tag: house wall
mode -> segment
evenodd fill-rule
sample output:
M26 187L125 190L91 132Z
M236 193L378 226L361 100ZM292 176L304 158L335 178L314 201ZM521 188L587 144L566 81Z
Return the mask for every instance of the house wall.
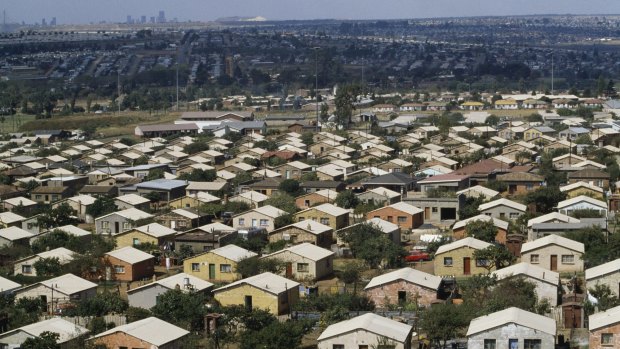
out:
M265 228L267 232L272 232L275 228L274 222L275 220L271 217L267 216L254 211L249 211L247 212L236 216L232 218L233 228L238 229L251 228L249 227L255 226ZM260 222L261 219L267 220L266 225L261 225ZM244 223L245 224L241 225L239 219L244 219ZM255 225L251 224L253 219L255 220Z
M344 345L345 349L353 348L355 349L365 345L369 348L378 347L378 341L381 337L379 334L360 329L353 332L345 333L335 337L325 339L318 342L318 349L333 349L334 345ZM403 342L390 341L395 345L394 349L411 349L411 333L408 338Z
M154 258L149 259L132 265L129 263L108 255L104 257L106 260L106 265L110 265L113 280L122 281L134 281L152 277L154 273ZM115 266L124 266L124 273L116 273L114 267Z
M202 204L200 201L193 197L185 196L186 197L179 198L174 200L169 203L170 208L172 209L187 208L192 208L200 206Z
M582 201L577 203L573 205L567 206L560 209L559 210L560 213L567 215L571 215L573 211L580 210L591 210L598 211L604 217L606 217L607 213L607 209L587 202Z
M252 297L252 304L253 308L263 309L268 311L274 315L282 315L287 313L291 305L295 304L299 298L299 292L296 287L288 290L288 302L286 302L286 296L284 292L279 296L266 292L262 290L246 284L242 285L218 292L214 293L214 297L222 306L235 305L245 305L245 295Z
M595 287L595 285L599 284L608 286L612 292L616 297L620 297L620 271L615 272L598 277L597 278L587 279L586 282L587 289L591 289Z
M115 237L116 245L117 248L120 248L128 246L134 246L134 239L138 239L139 244L146 244L151 243L156 245L160 245L160 241L156 238L152 236L136 230L134 230ZM174 240L174 234L167 239L173 240ZM166 239L162 239L162 244Z
M309 208L318 204L326 203L330 203L334 201L335 197L329 199L329 201L327 197L313 193L305 195L300 197L296 198L295 203L298 208L303 210Z
M109 234L114 235L134 228L134 224L125 218L117 214L113 214L108 216L100 218L95 221L96 229L96 234ZM104 228L104 222L108 222L108 228ZM116 228L116 223L118 223L118 231Z
M538 279L524 275L515 275L512 277L521 277L535 286L535 292L537 296L539 301L544 298L548 300L550 305L554 308L558 303L558 293L559 285L553 285L548 282L544 282Z
M334 230L340 229L345 227L349 225L349 215L345 214L338 216L334 216L324 212L314 209L309 210L296 213L293 217L294 221L297 222L305 220L313 220L323 224L329 226ZM328 219L327 223L322 222L321 219Z
M237 263L234 261L211 252L203 254L186 259L183 263L183 271L188 274L200 278L204 280L224 282L232 282L241 279L241 275L236 272L237 267ZM220 272L220 265L231 264L231 272ZM215 278L209 278L209 265L211 264L215 265ZM197 263L199 264L197 271L192 270L192 264Z
M538 249L522 253L521 260L528 263L534 264L546 269L551 270L551 255L557 255L557 272L582 272L584 269L584 263L582 259L582 254L557 245L549 245ZM562 255L573 255L574 263L562 263ZM533 263L531 257L533 255L538 255L539 263Z
M467 349L484 349L484 339L496 339L496 349L509 349L509 339L518 339L519 344L517 348L524 348L524 339L541 339L541 348L555 348L555 336L538 330L525 327L514 324L507 324L500 327L488 330L484 332L478 333L468 337Z
M282 271L281 275L287 277L291 277L299 281L310 281L322 278L333 273L333 255L322 259L318 261L315 261L293 253L289 251L282 251L282 252L266 257L268 259L276 259L284 262L291 263L291 267L292 275L286 275L286 270ZM297 265L298 263L307 263L309 268L307 273L298 271Z
M161 346L157 346L150 343L129 335L123 332L116 332L105 336L94 339L92 343L99 344L103 344L109 349L132 348L166 349L180 349L181 347L180 339L165 344Z
M53 292L52 289L40 284L28 289L22 291L14 292L16 300L23 298L32 298L39 299L43 296L45 296L48 303L48 307L50 306L53 298L55 306L56 308L59 304L70 303L71 299L70 296L59 292L56 288ZM73 300L77 301L91 298L95 296L97 292L96 287L94 287L91 289L85 290L81 292L74 294Z
M115 200L115 205L117 206L118 210L126 210L124 209L134 208L145 211L149 209L151 203L147 202L142 204L135 205L131 205L127 203L120 200Z
M184 245L191 247L192 251L196 254L200 254L226 245L230 243L235 240L238 236L237 232L227 233L205 233L205 239L200 241L184 241L183 236L179 236L175 237L175 248L180 249Z
M286 179L295 179L299 180L304 173L308 172L308 170L303 170L303 171L296 167L288 165L289 164L285 164L272 169L276 172L281 174L281 178Z
M42 258L38 256L33 256L33 257L26 260L24 260L20 262L16 262L14 265L14 275L22 274L24 275L31 276L37 276L37 274L36 270L33 265L35 265L33 264ZM23 274L22 272L22 266L24 266L27 265L31 266L31 273L27 274Z
M388 205L401 201L399 196L393 198L389 198L383 195L378 194L374 192L368 191L357 195L358 198L361 202L365 203L372 202L376 204L386 205L386 201Z
M424 221L422 212L415 215L410 215L404 212L395 209L391 207L385 207L369 212L366 217L367 219L378 218L398 225L402 229L414 229L422 225ZM399 217L404 217L403 221L399 221Z
M590 332L589 339L589 349L601 349L620 348L620 323L612 326L606 327L599 329ZM613 333L613 345L601 345L601 337L603 333Z
M417 298L417 304L426 307L430 306L433 301L437 299L437 290L430 289L413 283L402 280L396 280L396 281L372 288L365 291L367 296L379 307L385 307L389 304L394 305L399 303L398 291L407 291L407 302L415 302Z
M588 183L592 185L600 187L606 190L609 188L610 183L609 179L595 178L596 179L590 178L575 177L571 177L568 179L568 183L571 184L576 183L581 181L582 182Z
M290 243L295 244L306 242L328 249L330 248L333 241L332 232L330 231L320 234L313 234L297 227L290 227L285 229L279 230L268 236L269 242L276 242L284 240L284 234L288 234Z
M496 206L480 212L480 213L496 218L506 220L516 220L519 216L523 214L524 212L515 209L507 206L499 205L501 206Z
M470 275L483 274L487 274L487 269L481 266L476 266L476 262L473 256L475 249L466 246L440 254L435 255L434 262L434 274L440 276L464 276L464 263L463 259L466 257L470 257ZM444 266L444 257L452 257L453 261L452 266Z
M170 290L169 289L158 284L154 284L149 287L146 287L138 291L131 293L127 294L129 306L133 307L137 307L145 309L149 309L156 305L156 297Z

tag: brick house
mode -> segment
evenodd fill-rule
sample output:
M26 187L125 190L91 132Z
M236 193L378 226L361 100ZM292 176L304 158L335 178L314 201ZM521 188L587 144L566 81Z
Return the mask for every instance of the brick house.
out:
M512 195L513 194L525 194L529 192L537 189L542 186L545 180L543 176L527 172L510 172L505 174L497 175L497 180L505 183L508 187L508 193Z
M144 319L116 327L92 337L89 341L95 344L101 344L110 349L135 348L166 349L174 349L182 347L181 339L189 334L190 332L154 317Z
M617 306L606 311L594 314L589 316L589 349L620 348L620 306Z
M404 202L399 202L368 212L366 216L367 219L378 218L396 224L402 229L414 229L423 224L423 210L417 207Z
M433 275L407 267L378 276L373 278L365 288L366 295L379 307L385 307L406 302L415 302L419 305L427 307L438 298L438 293L442 281L441 277Z
M319 204L328 203L333 203L338 194L337 192L330 189L325 189L309 193L299 196L295 199L296 206L301 209L306 209L315 206Z
M152 277L154 273L154 256L130 246L127 246L122 248L108 252L104 256L105 264L111 266L112 276L113 279L119 281L134 281Z

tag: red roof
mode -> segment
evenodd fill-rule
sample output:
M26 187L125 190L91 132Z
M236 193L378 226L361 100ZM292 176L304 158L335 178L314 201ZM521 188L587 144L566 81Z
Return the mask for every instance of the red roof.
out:
M270 158L275 156L284 160L291 160L296 159L300 155L296 152L292 151L267 151L261 155L261 158L264 159Z

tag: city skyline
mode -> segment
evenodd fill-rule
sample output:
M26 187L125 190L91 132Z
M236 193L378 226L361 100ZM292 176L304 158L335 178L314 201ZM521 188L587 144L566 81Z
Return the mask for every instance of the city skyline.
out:
M373 0L342 0L335 2L327 0L320 0L310 3L294 4L281 0L264 0L260 1L238 0L207 2L196 0L187 0L176 2L172 5L170 1L161 0L93 1L58 0L53 2L42 0L24 0L5 4L2 9L6 11L8 22L21 23L40 23L43 18L49 20L56 16L58 24L79 24L105 22L125 22L128 15L137 20L145 15L148 23L152 17L157 17L160 10L164 11L168 20L176 18L180 21L212 21L218 18L235 16L248 17L261 16L271 20L308 19L393 19L447 17L497 16L514 15L556 14L592 15L620 14L620 3L611 4L603 0L595 0L588 2L573 0L562 1L554 0L542 2L531 0L507 1L500 2L488 0L481 0L466 2L450 0L440 0L425 4L404 0L388 0L378 8Z

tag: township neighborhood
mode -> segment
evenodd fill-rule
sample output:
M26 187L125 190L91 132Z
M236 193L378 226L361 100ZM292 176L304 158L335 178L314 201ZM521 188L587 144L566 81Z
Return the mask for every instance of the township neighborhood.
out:
M55 333L61 348L82 343L110 348L185 348L189 337L200 332L200 339L218 340L232 320L222 309L238 308L250 313L261 311L290 327L314 316L319 320L304 338L304 348L338 349L399 348L431 348L437 344L477 349L620 348L620 244L617 215L620 205L620 125L618 101L586 100L568 95L548 96L508 95L486 103L467 101L439 117L382 104L366 109L376 121L370 129L329 127L329 121L318 125L314 119L258 117L252 111L184 112L174 124L137 125L134 138L70 140L70 130L42 130L27 134L10 134L2 142L0 200L0 263L7 267L0 281L0 294L13 296L17 305L31 300L41 303L32 322L15 327L0 315L0 348L18 348L29 338L45 338L44 333ZM175 292L203 301L198 321L163 318L161 309ZM90 301L112 293L130 308L105 314L104 327L94 327L81 312ZM527 118L493 118L493 109L533 109ZM358 305L336 304L323 308L312 300L359 297ZM462 312L467 320L445 335L440 324L458 320ZM586 118L557 110L591 108ZM417 105L415 110L426 111L441 101Z

